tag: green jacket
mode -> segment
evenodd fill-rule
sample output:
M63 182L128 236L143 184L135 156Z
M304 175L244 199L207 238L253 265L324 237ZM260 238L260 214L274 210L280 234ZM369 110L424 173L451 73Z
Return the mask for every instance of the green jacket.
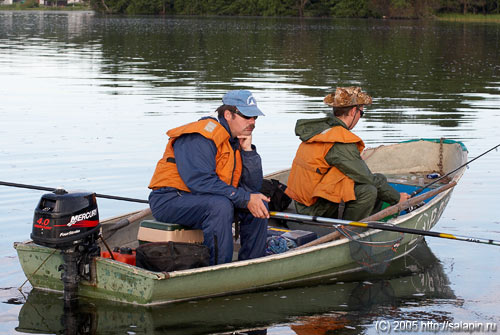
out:
M343 173L353 180L357 184L367 184L374 185L378 191L378 198L392 205L397 203L400 198L399 192L389 185L384 178L378 178L370 170L364 161L361 157L359 152L355 143L335 143L325 157L327 163L337 168ZM314 119L306 119L298 120L296 124L295 133L304 142L327 129L339 126L349 129L342 121L332 115L324 118Z

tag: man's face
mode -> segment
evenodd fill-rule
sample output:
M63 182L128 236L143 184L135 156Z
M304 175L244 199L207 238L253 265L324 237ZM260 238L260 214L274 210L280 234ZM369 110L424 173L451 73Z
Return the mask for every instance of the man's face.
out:
M352 121L350 122L349 129L352 130L356 125L359 121L361 117L362 117L364 113L363 108L364 110L364 106L362 105L361 105L353 107L350 111L348 115L352 117Z
M232 113L226 109L224 116L228 123L231 133L233 137L237 137L242 135L247 136L251 135L255 127L256 119L258 117L251 117L249 118L238 112L236 113Z

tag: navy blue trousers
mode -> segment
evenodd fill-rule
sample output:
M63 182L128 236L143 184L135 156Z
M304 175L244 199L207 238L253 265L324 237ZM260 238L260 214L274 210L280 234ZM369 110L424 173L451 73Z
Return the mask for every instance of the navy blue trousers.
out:
M231 262L233 255L233 245L232 224L235 218L233 205L230 200L222 196L205 194L201 195L195 195L189 192L175 191L168 189L160 189L150 192L149 202L154 218L159 221L179 224L203 231L205 245L210 248L210 264L219 264ZM238 254L238 261L260 257L265 255L267 231L267 219L258 219L248 212L239 212L241 247Z

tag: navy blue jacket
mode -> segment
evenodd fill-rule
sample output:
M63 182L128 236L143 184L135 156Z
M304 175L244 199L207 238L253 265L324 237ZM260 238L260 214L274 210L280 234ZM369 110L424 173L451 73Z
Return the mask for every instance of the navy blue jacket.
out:
M173 146L174 150L176 163L179 174L186 185L193 194L211 194L224 196L231 200L236 208L246 208L251 193L258 193L261 189L263 177L261 159L256 150L255 146L252 144L252 151L241 151L243 169L238 187L236 188L223 182L217 175L215 171L216 167L215 156L216 158L217 149L213 141L206 138L199 134L184 134L175 141ZM230 143L234 150L239 149L239 139L230 137ZM226 120L222 118L218 122L231 134Z

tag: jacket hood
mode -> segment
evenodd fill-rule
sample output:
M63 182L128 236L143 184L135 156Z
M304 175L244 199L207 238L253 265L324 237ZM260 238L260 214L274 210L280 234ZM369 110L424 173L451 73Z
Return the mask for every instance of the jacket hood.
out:
M295 134L299 137L301 141L305 142L320 133L327 129L337 126L341 126L347 129L347 127L341 120L336 117L332 115L327 117L314 119L303 119L297 120L295 130Z

